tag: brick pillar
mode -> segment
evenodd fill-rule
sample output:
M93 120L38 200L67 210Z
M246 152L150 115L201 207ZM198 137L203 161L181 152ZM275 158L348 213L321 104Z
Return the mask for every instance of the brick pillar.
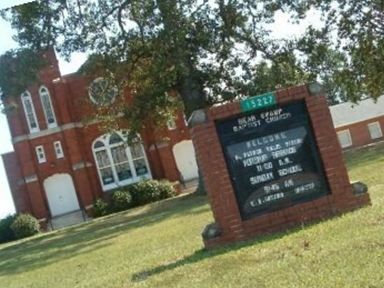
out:
M92 187L89 181L88 174L86 169L85 167L80 169L74 170L73 174L74 176L74 181L76 184L76 190L78 190L78 194L80 197L80 202L85 209L88 205L92 205L94 199L93 198Z
M13 137L21 135L28 133L27 129L26 124L23 124L23 117L25 120L25 116L21 115L24 114L23 107L21 101L19 100L20 101L16 101L8 103L10 105L17 105L19 106L9 113L6 114L11 134Z
M162 142L164 143L157 144L159 156L163 169L165 178L166 178L171 181L178 181L180 178L180 172L178 171L172 150L172 147L166 142Z
M67 123L71 122L71 117L68 108L68 99L66 96L70 94L70 92L67 86L66 81L62 79L59 79L53 83L54 91L56 93L52 93L54 96L56 105L55 110L59 112L57 116L57 121L60 123Z
M15 152L18 158L20 165L21 175L25 184L20 187L22 191L24 188L30 200L32 214L39 219L49 217L49 212L45 198L44 193L44 189L39 181L39 176L38 172L36 168L36 162L34 153L33 149L28 141L24 141L14 144Z
M65 130L63 132L63 139L65 139L65 144L68 152L69 162L72 167L73 172L72 173L75 186L80 204L83 208L91 204L93 200L92 188L87 172L87 167L88 163L83 155L83 149L81 139L80 139L76 128Z
M155 145L157 144L152 144L154 145L151 145L147 154L149 163L151 167L151 171L153 178L158 179L166 178L165 177L165 175L161 161L158 149Z
M32 211L34 216L39 219L41 219L49 217L49 212L44 199L41 194L45 192L43 188L37 180L37 178L34 182L33 179L28 180L27 178L27 181L33 181L25 184L25 185L28 192L30 198Z
M285 229L292 226L321 219L351 210L370 203L369 194L362 192L353 191L348 176L325 97L315 91L316 86L299 86L254 97L244 102L236 102L215 106L205 110L198 110L194 112L190 120L192 139L215 221L215 225L208 225L203 234L204 243L207 248ZM312 153L317 157L312 161L317 161L316 173L323 183L321 194L317 193L310 199L302 197L298 202L287 193L298 193L296 189L301 188L299 181L295 188L290 186L278 190L280 195L287 196L286 200L291 202L275 202L266 199L272 191L259 189L265 187L261 186L254 188L249 185L249 175L258 176L262 170L247 166L241 161L244 157L241 150L239 158L234 160L240 166L232 166L228 168L222 146L228 147L229 143L240 144L242 150L247 152L249 147L244 146L242 141L256 141L258 137L275 134L263 134L258 125L266 127L272 122L280 121L284 117L267 120L268 115L274 115L280 113L286 109L286 121L280 123L280 128L276 129L278 123L274 124L268 133L273 133L287 129L293 124L299 123L304 126L313 144ZM251 205L243 200L238 205L236 196L240 196L245 191L249 200L255 193L259 204L268 204L267 209L258 213L242 216L240 211L244 211L244 203ZM271 146L268 141L255 144L264 156L272 158L269 154L275 146L281 152L286 144ZM276 184L285 179L278 169L286 164L275 161L272 179L263 180L263 182ZM244 179L230 169L240 169L247 167L245 172L248 178ZM293 171L292 175L303 177L305 174L300 175L301 171ZM236 134L242 129L246 129L247 134ZM273 97L273 102L266 102L267 97ZM254 158L260 163L264 163L262 158ZM235 190L237 187L246 187L245 190ZM218 130L222 133L219 139ZM251 117L245 121L243 117ZM248 111L248 104L252 105Z

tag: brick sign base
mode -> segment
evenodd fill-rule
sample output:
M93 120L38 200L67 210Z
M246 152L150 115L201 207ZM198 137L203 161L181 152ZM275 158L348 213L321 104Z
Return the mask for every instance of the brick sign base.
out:
M215 224L210 226L213 231L208 231L203 239L206 248L210 248L215 246L248 239L260 235L280 231L301 224L327 218L370 204L370 199L368 193L355 193L349 180L346 168L343 161L342 153L332 121L325 97L319 92L314 92L314 87L305 85L277 91L273 93L273 102L271 107L258 106L257 100L253 103L236 102L212 107L206 110L199 110L194 112L190 121L191 127L191 133L200 169L203 176L205 186L213 213ZM316 161L324 184L321 193L312 198L304 197L304 201L292 201L287 205L278 206L273 209L266 208L260 212L248 215L240 204L239 187L236 183L234 174L239 171L233 168L229 169L228 158L225 154L222 137L218 131L219 123L246 114L247 110L257 109L261 112L276 109L299 102L306 110L308 126L311 131L312 145L316 151ZM259 175L252 177L252 184L268 180ZM265 102L259 102L268 104L269 98L264 97L258 98Z

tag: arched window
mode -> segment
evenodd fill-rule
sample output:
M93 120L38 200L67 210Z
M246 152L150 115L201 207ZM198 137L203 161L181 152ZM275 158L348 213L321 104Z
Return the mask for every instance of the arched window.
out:
M31 133L40 131L39 130L39 128L33 103L32 100L31 94L27 91L25 91L25 92L21 94L21 99L24 110L25 115L30 132Z
M142 145L138 140L129 146L122 134L116 132L104 135L96 139L93 143L92 148L100 179L103 190L105 191L137 182L143 179L148 179L152 178L149 168L148 162Z
M39 93L43 109L46 121L48 128L52 128L57 126L56 120L54 112L51 101L50 96L48 89L44 86L42 86L39 91Z
M88 91L90 99L92 103L99 106L103 106L111 104L115 101L115 99L118 94L118 90L116 86L108 80L104 78L100 77L93 80L89 86L89 87Z

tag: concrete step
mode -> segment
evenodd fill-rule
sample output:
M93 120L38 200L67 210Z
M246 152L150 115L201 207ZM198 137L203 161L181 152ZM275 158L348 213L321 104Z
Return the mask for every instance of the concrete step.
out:
M88 221L89 219L86 215L82 210L78 210L78 211L71 212L63 215L57 216L52 218L49 225L52 230L54 230L66 227L84 222Z
M181 189L181 193L190 193L194 192L197 188L198 184L198 179L193 179L188 181L186 181L183 185L182 183Z

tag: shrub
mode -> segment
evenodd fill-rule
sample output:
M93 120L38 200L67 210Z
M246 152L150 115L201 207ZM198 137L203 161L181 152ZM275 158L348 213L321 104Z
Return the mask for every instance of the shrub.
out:
M119 212L117 211L121 211L129 209L131 206L132 208L132 198L131 193L127 190L121 190L113 192L111 199L112 205L113 210Z
M38 220L34 217L29 214L19 214L14 220L10 227L11 227L16 239L19 239L31 236L37 234L40 230L40 226Z
M169 181L145 180L130 186L127 188L132 196L132 198L134 205L141 205L153 202L171 197L175 195L176 193L175 189Z
M97 198L93 203L93 216L95 217L99 217L104 216L109 214L110 212L109 206L107 202L100 198Z
M0 243L2 243L14 240L15 238L15 236L11 228L11 225L17 215L15 214L13 215L9 215L6 217L0 220Z

